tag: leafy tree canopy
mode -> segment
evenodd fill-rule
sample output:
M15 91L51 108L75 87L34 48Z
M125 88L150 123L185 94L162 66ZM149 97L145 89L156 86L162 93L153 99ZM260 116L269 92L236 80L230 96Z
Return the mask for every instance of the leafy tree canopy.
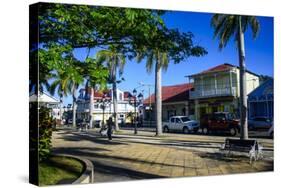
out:
M168 29L161 17L165 12L156 10L95 6L59 4L41 3L39 6L39 15L38 19L39 25L39 44L40 48L39 53L40 65L45 63L43 72L46 78L46 73L55 70L60 69L62 65L70 60L75 62L79 62L73 55L74 49L79 48L98 49L107 48L113 44L116 48L117 52L122 53L127 58L132 59L141 51L145 58L146 52L157 49L159 52L168 53L168 57L176 64L191 56L200 56L207 53L204 48L193 44L193 33L183 33L175 29ZM96 66L91 73L93 75L105 74L99 72L102 66L94 62L92 66ZM89 65L94 60L87 57L83 62L83 66ZM97 82L100 79L94 78Z

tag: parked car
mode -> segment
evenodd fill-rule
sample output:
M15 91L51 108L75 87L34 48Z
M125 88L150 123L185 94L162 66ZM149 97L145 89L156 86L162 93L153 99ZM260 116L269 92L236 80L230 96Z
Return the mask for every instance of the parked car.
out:
M184 133L197 132L199 128L199 124L197 121L191 120L186 116L171 116L168 122L163 122L162 124L164 132L177 131L181 131Z
M204 115L200 122L200 126L203 134L208 134L211 132L217 131L221 131L230 133L230 135L234 136L240 132L240 125L239 120L235 118L233 114L226 112L216 112L216 113Z
M253 118L248 120L248 125L249 129L254 130L269 130L271 126L272 128L272 123L271 119L270 119L266 117L255 117Z

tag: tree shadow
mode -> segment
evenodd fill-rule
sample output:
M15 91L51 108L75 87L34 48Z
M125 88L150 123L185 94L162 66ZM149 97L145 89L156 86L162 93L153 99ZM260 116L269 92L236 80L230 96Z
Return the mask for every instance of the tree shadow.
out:
M250 160L248 155L246 154L248 153L234 152L232 153L228 156L227 156L223 153L218 152L212 153L196 152L196 154L202 158L216 160L222 162L233 162L246 163L250 165ZM260 162L264 163L266 165L273 167L273 161L271 161L260 159L261 160L253 161L252 165L253 164Z
M149 140L154 140L158 142L151 142L145 141L148 139L146 138L141 138L123 137L124 136L120 137L119 136L115 138L123 139L123 138L127 140L128 142L133 143L141 144L145 144L157 146L166 146L185 147L202 148L215 149L219 149L221 144L224 142L212 142L194 141L179 141L171 140L151 139ZM119 141L123 143L127 141L121 141ZM218 145L215 145L216 144Z
M167 178L166 176L162 176L148 173L141 172L134 170L126 168L113 165L109 165L96 161L94 161L94 168L95 172L97 172L105 174L114 175L118 174L118 176L123 176L128 177L134 179L148 179L163 178Z
M123 142L119 142L115 140L110 140L112 141L107 140L107 138L103 138L94 136L87 133L86 134L82 133L71 132L61 138L56 138L58 139L62 139L66 141L72 141L76 142L81 141L90 141L97 144L108 145L128 145L128 144ZM65 134L67 134L66 132Z
M148 161L134 158L125 157L121 156L117 156L109 155L98 153L93 149L87 151L80 148L56 148L52 150L54 153L61 154L67 154L79 156L87 158L94 161L94 165L96 161L97 160L91 159L94 158L99 159L116 160L129 162L136 163L141 163L153 165L159 165L173 167L185 167L182 165L170 164L160 163L152 161ZM185 168L192 168L194 167L190 167L186 166ZM88 151L93 151L91 152Z

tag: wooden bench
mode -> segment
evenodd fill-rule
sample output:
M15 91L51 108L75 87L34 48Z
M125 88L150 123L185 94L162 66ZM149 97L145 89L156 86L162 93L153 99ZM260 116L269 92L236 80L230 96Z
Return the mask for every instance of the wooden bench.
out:
M231 153L232 152L241 152L248 153L248 155L250 159L250 162L251 164L254 158L255 161L262 158L263 156L262 149L263 147L259 144L257 140L250 139L246 140L234 139L227 138L226 140L225 138L225 142L222 146L220 150L222 151L226 151L228 157Z

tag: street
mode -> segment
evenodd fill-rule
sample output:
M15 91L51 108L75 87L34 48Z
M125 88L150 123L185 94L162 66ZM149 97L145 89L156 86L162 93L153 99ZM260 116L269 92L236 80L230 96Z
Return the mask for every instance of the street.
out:
M60 129L53 133L53 152L76 155L87 158L93 162L95 175L95 182L123 181L128 180L156 178L172 177L195 176L214 175L238 173L256 172L269 171L273 170L273 139L258 138L259 142L264 146L264 159L255 162L253 165L249 164L249 158L242 155L225 158L219 151L220 146L224 142L225 136L188 135L173 133L169 133L159 137L155 137L153 132L145 130L139 130L138 135L134 135L132 130L123 130L113 135L113 141L108 141L106 137L101 137L96 129L86 132L80 132L69 128L67 129Z

